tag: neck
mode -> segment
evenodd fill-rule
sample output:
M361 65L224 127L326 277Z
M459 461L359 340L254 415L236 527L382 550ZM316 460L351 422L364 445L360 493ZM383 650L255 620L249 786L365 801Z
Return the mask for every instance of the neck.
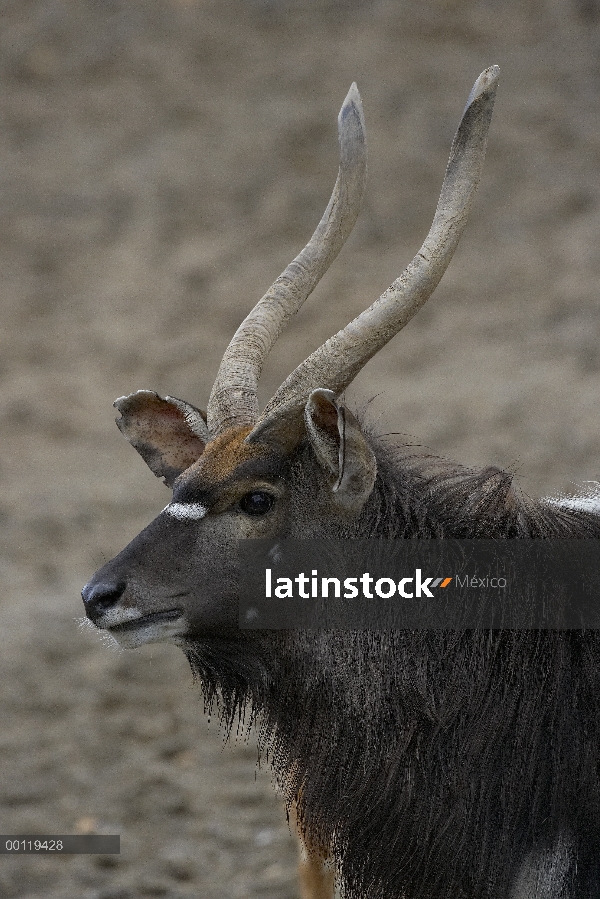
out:
M547 500L533 501L514 484L512 474L492 466L479 470L472 469L431 456L391 450L375 445L378 465L376 485L361 518L360 527L364 536L388 538L422 538L487 539L563 537L568 538L600 536L600 517L587 509L568 508Z

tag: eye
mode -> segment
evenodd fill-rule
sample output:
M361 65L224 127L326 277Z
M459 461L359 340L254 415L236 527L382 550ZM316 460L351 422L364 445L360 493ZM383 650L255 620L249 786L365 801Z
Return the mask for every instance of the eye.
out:
M263 491L252 491L243 496L240 502L240 508L247 514L253 516L259 516L264 515L269 512L273 505L275 500L271 494Z

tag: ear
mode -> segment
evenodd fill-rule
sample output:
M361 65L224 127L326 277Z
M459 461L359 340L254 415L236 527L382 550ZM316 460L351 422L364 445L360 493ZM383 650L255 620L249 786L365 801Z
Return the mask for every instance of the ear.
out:
M157 477L164 477L165 485L172 487L177 476L200 458L209 439L209 434L203 414L190 404L172 397L163 398L154 392L142 390L128 396L117 399L114 404L122 416L115 421L125 437L139 453Z
M358 513L373 490L377 469L375 457L354 416L342 405L336 402L335 394L331 390L317 389L311 393L305 407L305 421L308 436L318 460L329 476L334 501L347 512Z

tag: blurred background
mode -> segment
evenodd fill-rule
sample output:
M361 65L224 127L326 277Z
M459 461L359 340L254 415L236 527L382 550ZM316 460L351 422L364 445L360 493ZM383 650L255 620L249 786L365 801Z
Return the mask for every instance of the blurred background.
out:
M121 832L121 857L0 858L0 893L7 897L114 899L169 897L295 899L295 848L267 771L256 771L256 743L240 738L225 747L216 721L208 724L182 654L173 647L148 647L132 653L113 653L79 626L81 585L163 507L169 495L115 428L113 399L143 387L205 405L222 352L241 319L310 236L328 200L337 172L336 115L351 82L356 79L363 98L369 139L369 186L363 213L344 251L270 356L261 384L264 402L296 363L375 299L410 261L429 228L454 131L474 79L492 62L502 70L484 174L465 237L445 278L426 308L359 376L348 398L381 432L467 464L507 466L525 492L543 496L600 477L600 298L600 3L596 0L103 0L4 0L0 14L0 430L0 629L0 829L4 832Z

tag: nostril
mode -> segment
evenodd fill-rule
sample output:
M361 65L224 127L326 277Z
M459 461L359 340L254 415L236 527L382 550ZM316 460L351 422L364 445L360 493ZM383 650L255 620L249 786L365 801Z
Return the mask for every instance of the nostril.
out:
M113 606L118 602L126 587L126 583L123 581L116 583L107 583L103 582L97 583L90 582L82 589L82 597L88 617L93 621L97 618L105 611Z

